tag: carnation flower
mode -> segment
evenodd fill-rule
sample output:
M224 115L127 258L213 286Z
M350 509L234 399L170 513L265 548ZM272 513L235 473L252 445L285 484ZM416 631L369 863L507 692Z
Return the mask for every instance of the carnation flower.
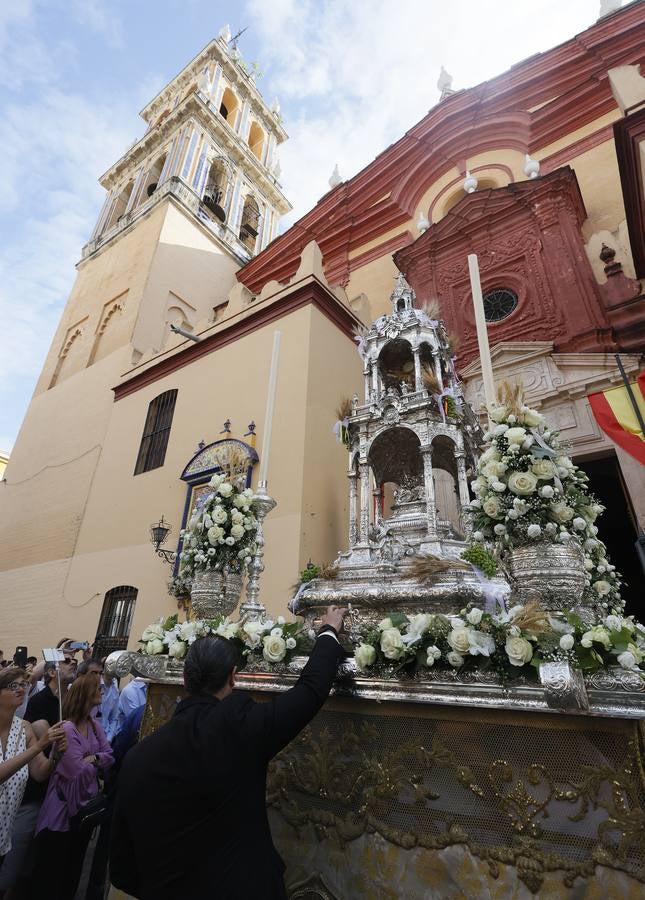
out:
M235 543L235 538L231 536L227 536L229 537L226 537L224 542L229 546L233 546Z
M585 530L587 524L584 518L580 517L574 517L572 524L575 530L581 531Z
M494 532L499 536L500 536L506 533L506 529L504 525L500 523L494 526Z
M617 660L621 667L632 670L639 668L634 655L631 651L625 651L617 656Z
M541 534L542 530L539 524L530 524L527 529L527 534L529 538L534 539L538 538Z
M544 417L534 409L528 408L524 408L522 414L522 418L525 424L530 427L537 427L544 423Z
M238 540L244 536L245 532L244 526L241 524L233 524L230 530L231 537L232 537Z
M388 617L382 620L377 626L380 631L384 631L384 630L392 628L392 624L391 619Z
M559 644L562 650L569 650L573 648L574 644L574 639L573 635L568 633L563 635L560 639Z
M145 652L149 655L155 655L163 653L163 644L161 639L155 638L156 639L149 640L146 644Z
M494 481L491 486L493 490L499 493L501 493L505 491L506 490L506 486L503 482L499 481Z
M496 423L500 423L504 421L507 417L508 410L505 405L499 405L493 404L489 409L489 416L492 421Z
M169 656L177 659L181 659L185 656L187 647L186 643L180 640L176 640L169 644Z
M474 541L482 541L484 540L484 536L482 532L480 531L474 531L472 537Z
M438 660L441 656L441 651L436 645L432 645L427 647L427 655L426 666L432 666L436 660Z
M455 651L450 651L446 657L447 660L450 665L456 668L462 666L464 662L464 657L459 653Z
M226 482L220 484L217 490L220 495L225 498L229 497L233 492L234 488L230 483Z
M469 635L470 646L469 647L469 653L472 655L482 655L488 657L495 651L495 643L492 635L480 631L472 630Z
M161 640L164 635L164 630L161 623L153 623L146 627L142 635L142 641L149 642L153 640Z
M296 649L295 648L297 644L297 643L294 637L288 637L286 640L286 646L288 650Z
M554 497L555 492L553 487L549 485L543 485L539 490L540 496L546 499L550 499Z

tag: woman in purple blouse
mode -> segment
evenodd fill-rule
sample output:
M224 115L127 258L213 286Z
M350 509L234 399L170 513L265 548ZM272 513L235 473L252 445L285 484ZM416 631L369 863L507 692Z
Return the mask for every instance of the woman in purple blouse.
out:
M110 768L114 763L113 753L100 723L91 717L90 712L101 700L99 678L93 673L76 678L67 693L63 707L64 730L67 740L67 749L50 779L46 796L40 811L36 827L37 845L34 879L35 892L52 900L74 900L90 835L79 830L76 815L99 792L99 773Z

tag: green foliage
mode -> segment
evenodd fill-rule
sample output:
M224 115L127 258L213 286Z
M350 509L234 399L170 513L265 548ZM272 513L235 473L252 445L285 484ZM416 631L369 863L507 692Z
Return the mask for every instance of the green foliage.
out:
M310 560L304 570L300 574L300 583L307 583L321 576L321 568Z
M461 553L461 558L480 569L489 578L495 577L497 571L497 563L493 555L480 543L475 543Z

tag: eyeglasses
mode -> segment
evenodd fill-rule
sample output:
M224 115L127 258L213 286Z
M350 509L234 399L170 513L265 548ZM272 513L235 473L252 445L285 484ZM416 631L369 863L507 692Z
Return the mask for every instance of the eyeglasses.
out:
M5 685L5 689L9 690L15 693L17 693L23 690L26 690L28 686L28 682L24 681L20 682L12 682L7 685Z

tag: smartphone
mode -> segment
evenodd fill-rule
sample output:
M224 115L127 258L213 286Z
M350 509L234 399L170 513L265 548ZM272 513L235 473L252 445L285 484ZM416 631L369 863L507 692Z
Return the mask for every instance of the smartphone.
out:
M64 649L84 650L88 650L90 646L88 642L76 641L70 641Z
M26 646L17 646L15 651L14 658L15 665L22 668L26 668L27 662L28 650Z

